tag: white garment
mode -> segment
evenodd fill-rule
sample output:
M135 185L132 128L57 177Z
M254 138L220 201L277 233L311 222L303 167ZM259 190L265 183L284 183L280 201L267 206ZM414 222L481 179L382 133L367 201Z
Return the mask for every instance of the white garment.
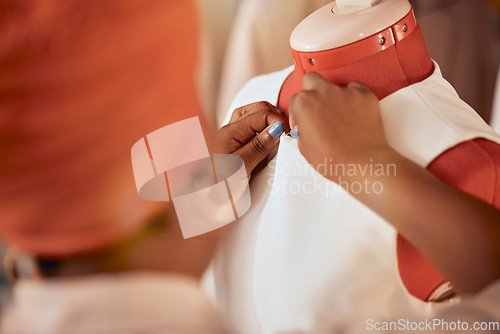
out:
M443 305L422 302L409 295L399 278L395 248L396 232L388 223L356 200L340 187L317 173L299 152L296 141L284 135L281 139L278 153L273 162L254 178L251 185L252 209L234 226L234 231L213 263L214 283L217 303L226 311L232 323L245 333L285 333L289 331L299 331L320 333L347 328L351 320L366 317L374 319L390 319L395 312L426 316ZM436 63L434 73L424 81L399 90L381 101L382 118L389 142L398 152L424 167L444 151L466 140L481 137L500 143L500 137L468 106L462 102L452 87L443 79ZM254 101L267 100L275 105L283 82L293 68L253 79L238 94L229 111Z
M145 334L197 334L202 333L217 334L226 332L211 302L202 293L196 280L182 276L161 274L132 272L128 273L100 275L86 277L35 281L21 281L15 286L12 304L0 321L0 332L4 334L124 334L140 333Z

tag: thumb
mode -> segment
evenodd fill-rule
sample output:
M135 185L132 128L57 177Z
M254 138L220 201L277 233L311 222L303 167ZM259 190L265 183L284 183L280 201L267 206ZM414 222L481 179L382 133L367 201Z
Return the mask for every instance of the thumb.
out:
M285 130L283 125L279 120L272 125L268 127L253 138L244 146L235 152L233 153L242 157L245 163L247 173L250 174L253 170L264 158L268 156L272 149L278 144L280 137Z

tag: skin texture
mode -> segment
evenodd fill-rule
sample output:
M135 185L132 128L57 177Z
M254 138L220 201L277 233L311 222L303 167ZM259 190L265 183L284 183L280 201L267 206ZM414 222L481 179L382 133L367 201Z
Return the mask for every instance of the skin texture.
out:
M398 167L396 175L382 176L352 176L342 175L343 187L347 189L354 182L382 182L383 190L381 194L365 191L353 195L364 204L383 217L398 230L400 234L416 246L455 287L459 294L475 293L490 283L500 278L500 213L497 209L442 182L427 171L399 154L388 145L383 128L378 100L368 88L358 83L351 83L346 87L340 87L330 83L317 73L308 73L303 78L303 90L291 98L290 107L292 126L297 126L300 137L298 145L301 152L313 167L317 167L327 159L336 164L394 164ZM339 175L324 175L336 183Z

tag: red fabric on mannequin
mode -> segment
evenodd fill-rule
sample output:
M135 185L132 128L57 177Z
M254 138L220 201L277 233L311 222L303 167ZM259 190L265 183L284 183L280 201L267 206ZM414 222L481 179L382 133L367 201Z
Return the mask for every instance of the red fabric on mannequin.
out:
M148 216L165 208L165 203L145 202L137 194L132 170L130 154L132 146L138 139L163 126L194 116L201 116L194 77L198 53L198 23L195 3L191 1L124 1L114 0L102 2L79 0L61 1L49 0L32 2L7 1L0 9L0 107L0 210L1 214L0 237L8 244L28 253L49 256L62 256L85 252L108 245L137 231Z
M433 73L433 64L426 48L420 29L417 25L412 32L402 40L382 51L355 62L336 67L315 70L327 79L335 84L344 85L352 81L357 81L366 85L381 99L393 93L398 90L425 79ZM301 90L301 83L303 74L309 72L303 68L295 55L295 69L286 79L280 91L278 102L278 108L288 115L288 103L291 97ZM314 58L314 54L322 54L323 57L332 51L332 56L335 50L312 53L307 53L308 58ZM342 47L346 49L357 43ZM293 50L294 54L301 53Z

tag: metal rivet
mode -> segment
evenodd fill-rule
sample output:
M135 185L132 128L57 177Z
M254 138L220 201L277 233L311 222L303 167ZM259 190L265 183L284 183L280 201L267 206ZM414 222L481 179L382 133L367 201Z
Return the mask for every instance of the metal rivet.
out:
M313 58L309 59L309 62L313 65L315 65L316 62L315 59L311 59Z
M408 27L405 23L403 26L403 32L407 32L408 28Z
M382 36L379 40L379 44L382 45L385 43L385 38L383 37Z

